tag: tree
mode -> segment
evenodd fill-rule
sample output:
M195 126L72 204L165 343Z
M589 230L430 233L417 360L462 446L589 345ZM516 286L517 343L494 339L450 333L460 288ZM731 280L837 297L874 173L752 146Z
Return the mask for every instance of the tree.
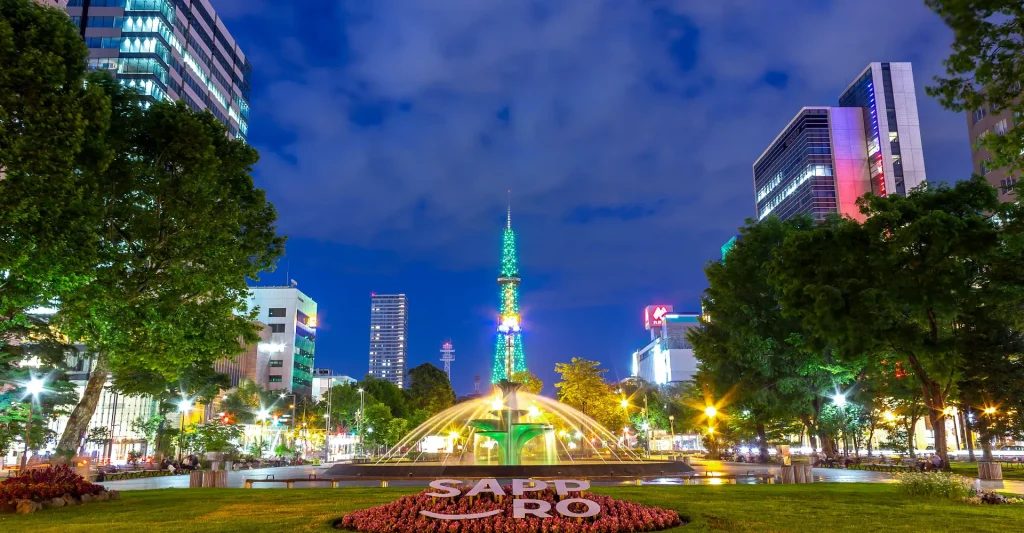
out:
M375 404L366 406L364 418L366 427L363 428L362 438L369 444L374 445L386 445L391 436L389 433L389 424L396 418L392 416L390 407L382 403Z
M543 388L543 381L539 379L536 375L528 370L525 370L513 373L511 381L522 384L521 390L534 394L540 394Z
M455 404L455 394L451 386L446 373L430 363L425 363L411 369L409 373L410 384L408 391L409 408L406 414L421 408L432 414L440 412Z
M607 427L617 427L616 420L621 418L616 415L619 409L618 400L614 395L610 386L603 380L603 375L608 370L598 368L601 363L577 357L573 357L570 363L556 363L555 371L560 375L561 381L555 384L557 391L557 399L561 402L580 411Z
M998 269L990 270L992 258L998 254L1001 244L998 226L988 215L999 208L995 190L979 176L953 186L925 184L904 196L866 196L858 201L867 218L862 224L849 219L832 218L808 232L801 232L787 238L771 275L783 293L780 302L785 313L801 318L803 326L814 333L811 337L833 348L843 358L895 356L917 378L935 435L936 451L948 465L945 425L945 406L960 373L962 358L955 345L955 334L962 317L979 304L992 278L1003 273ZM1024 280L999 279L1000 288L1020 287Z
M144 368L174 380L183 368L199 368L242 351L239 341L254 342L259 338L246 307L247 279L257 279L260 272L271 267L282 250L283 240L275 235L276 214L261 190L254 187L250 172L258 157L254 149L241 141L228 139L225 128L210 113L193 113L182 103L156 103L144 110L137 105L137 97L108 77L103 84L113 103L111 135L107 138L115 157L105 171L92 177L98 185L97 201L104 206L98 232L97 259L88 283L72 292L60 294L61 306L53 320L63 333L84 343L98 355L82 398L71 415L58 448L72 451L92 416L108 372L126 368Z
M364 391L365 396L364 403L367 406L377 402L381 403L389 407L393 416L400 417L404 417L408 416L408 409L407 400L402 390L389 381L377 379L370 376L366 376L363 381L358 384Z
M936 85L925 89L929 95L937 98L944 107L957 112L980 110L999 112L1005 109L1012 109L1015 115L1024 113L1021 84L1024 80L1024 62L1020 61L1024 53L1024 11L1017 0L926 0L926 4L954 31L953 53L943 62L946 68L946 77L936 77ZM987 165L991 168L1005 168L1009 173L1024 171L1024 123L1014 117L1010 130L1001 135L985 135L978 143L993 155Z

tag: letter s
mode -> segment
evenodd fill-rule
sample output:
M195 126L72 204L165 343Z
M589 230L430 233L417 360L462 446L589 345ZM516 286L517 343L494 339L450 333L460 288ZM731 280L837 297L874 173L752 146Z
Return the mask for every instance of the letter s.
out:
M429 483L429 487L437 490L446 491L443 493L434 493L436 492L427 493L427 496L447 498L457 496L461 494L461 490L456 487L447 486L450 484L458 485L463 482L461 480L447 479L442 479L438 480L435 480Z

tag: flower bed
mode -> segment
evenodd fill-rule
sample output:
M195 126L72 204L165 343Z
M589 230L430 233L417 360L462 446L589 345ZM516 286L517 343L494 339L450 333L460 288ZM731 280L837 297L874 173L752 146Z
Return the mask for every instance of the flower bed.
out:
M677 512L589 493L572 493L569 497L583 498L598 503L601 511L595 516L587 518L570 518L554 512L558 497L552 489L526 493L528 498L545 501L551 504L550 518L531 517L518 519L513 518L513 496L497 497L488 493L473 497L432 498L427 492L406 496L387 504L350 513L335 522L334 528L367 533L609 533L659 531L684 524ZM450 520L430 518L419 514L424 511L445 515L460 515L485 512L501 510L496 515L465 520ZM584 512L585 504L571 503L568 508L574 512ZM504 492L511 494L510 486Z
M95 499L101 501L117 497L116 493L107 493L103 486L91 483L66 466L61 466L30 470L0 482L0 508L9 512L32 512L42 507L72 505L79 503L87 503Z

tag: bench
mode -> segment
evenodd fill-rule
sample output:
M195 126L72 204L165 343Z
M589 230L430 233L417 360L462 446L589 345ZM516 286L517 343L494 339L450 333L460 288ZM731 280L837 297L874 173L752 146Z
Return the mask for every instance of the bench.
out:
M254 483L285 483L287 488L293 488L295 483L330 483L332 488L337 488L339 480L330 478L317 478L316 474L311 474L306 478L289 478L277 480L273 475L267 475L265 479L245 479L245 488L252 488Z

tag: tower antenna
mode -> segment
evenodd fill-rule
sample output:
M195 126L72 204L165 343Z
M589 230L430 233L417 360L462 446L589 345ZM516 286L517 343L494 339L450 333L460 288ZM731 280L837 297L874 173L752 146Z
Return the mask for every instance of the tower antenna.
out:
M455 360L454 353L455 351L450 340L443 343L440 352L441 352L441 356L440 360L444 363L444 370L447 375L450 383L451 379L451 363Z
M508 193L508 201L507 222L507 229L511 229L511 191L509 188Z

